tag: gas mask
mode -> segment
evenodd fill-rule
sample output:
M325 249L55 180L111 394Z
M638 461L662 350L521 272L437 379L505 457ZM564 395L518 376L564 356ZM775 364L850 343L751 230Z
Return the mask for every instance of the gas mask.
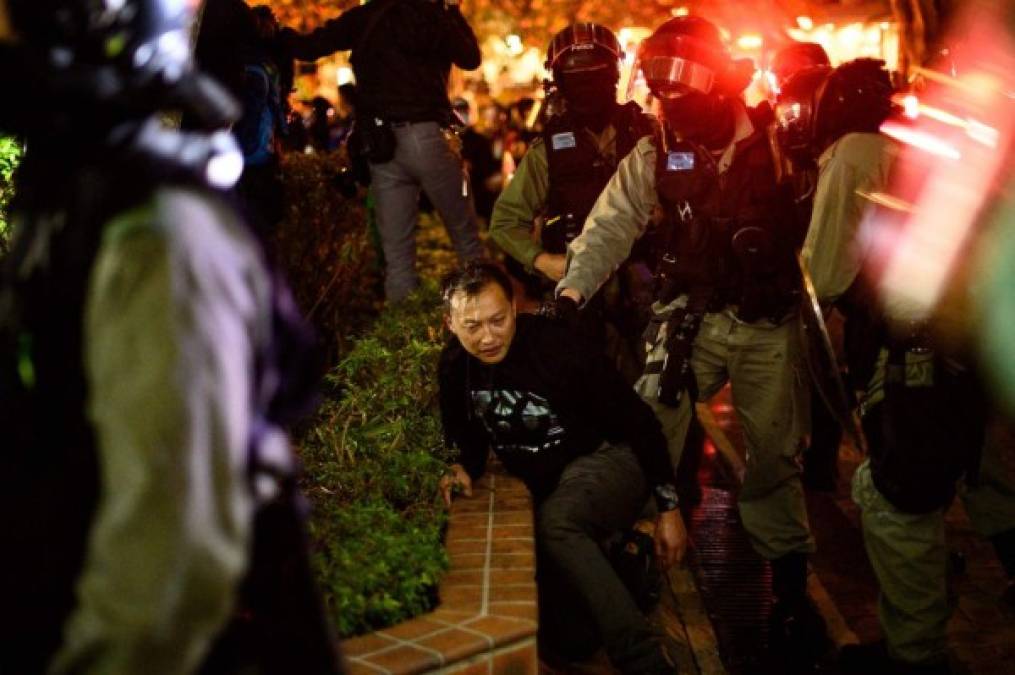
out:
M582 124L600 131L607 124L616 104L617 86L617 77L615 68L605 67L600 69L569 72L562 72L557 77L558 86L566 104L566 109Z
M683 92L658 92L657 96L663 117L671 129L682 137L701 144L711 149L723 148L732 139L734 128L733 110L728 100L718 94L690 90Z

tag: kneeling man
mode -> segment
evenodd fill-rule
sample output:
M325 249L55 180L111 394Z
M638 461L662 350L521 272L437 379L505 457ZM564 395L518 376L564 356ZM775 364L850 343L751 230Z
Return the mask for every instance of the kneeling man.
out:
M659 512L655 533L655 551L660 566L667 569L684 557L687 536L678 506L666 440L653 413L602 354L577 342L574 332L550 318L516 314L510 281L497 266L475 261L444 281L445 318L454 336L442 354L440 369L440 404L446 438L461 454L442 484L447 503L456 485L468 496L472 482L482 475L491 446L507 470L525 482L534 498L541 612L567 617L566 627L555 621L541 621L541 646L545 647L546 629L554 631L553 649L576 659L602 643L613 665L624 673L674 673L671 658L607 559L599 543L612 533L632 526L652 493Z

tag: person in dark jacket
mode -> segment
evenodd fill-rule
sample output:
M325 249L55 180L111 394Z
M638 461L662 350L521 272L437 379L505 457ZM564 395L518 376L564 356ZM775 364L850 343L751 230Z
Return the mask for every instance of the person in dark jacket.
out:
M496 265L476 261L446 280L444 296L448 325L455 336L442 353L439 370L441 415L446 437L461 455L441 484L447 504L456 485L469 497L472 483L483 474L490 447L507 469L525 482L534 497L542 648L549 633L566 642L552 645L560 655L579 659L603 644L614 666L624 673L673 673L675 667L600 547L600 540L634 523L652 493L658 510L654 545L660 566L666 569L684 557L686 534L673 485L673 470L662 431L652 412L601 353L576 346L571 331L559 322L536 315L516 315L510 280ZM558 616L567 621L547 621L546 616Z
M285 431L313 402L312 340L256 239L225 193L239 176L244 161L235 140L221 128L238 117L238 107L228 93L194 67L186 41L193 6L173 0L127 0L97 7L88 0L38 3L0 0L0 81L8 91L33 91L33 96L9 99L0 111L0 133L23 138L27 147L16 177L11 250L0 262L0 427L5 431L0 463L0 529L4 541L0 673L74 675L294 673L333 674L342 672L334 639L315 590L303 525L306 506L296 491L297 467ZM187 133L164 125L163 117L182 110L203 126Z
M481 257L483 249L478 237L477 221L457 138L450 132L451 106L446 89L452 64L470 71L480 66L480 51L474 34L454 2L437 3L426 0L378 0L353 8L309 34L283 33L291 53L297 60L313 60L336 51L352 50L351 60L357 84L359 132L370 166L386 266L385 290L388 301L402 301L417 285L415 241L419 196L421 188L439 212L461 261Z

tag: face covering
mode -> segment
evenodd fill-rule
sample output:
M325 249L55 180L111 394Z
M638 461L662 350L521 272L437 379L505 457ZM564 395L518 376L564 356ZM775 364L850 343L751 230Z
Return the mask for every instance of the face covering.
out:
M564 74L560 78L559 87L566 103L566 108L578 123L598 131L603 129L609 122L616 105L617 83L613 73L609 71Z
M702 144L711 149L724 148L732 139L734 128L733 109L730 101L719 95L691 92L674 99L659 99L663 115L670 128L685 138Z

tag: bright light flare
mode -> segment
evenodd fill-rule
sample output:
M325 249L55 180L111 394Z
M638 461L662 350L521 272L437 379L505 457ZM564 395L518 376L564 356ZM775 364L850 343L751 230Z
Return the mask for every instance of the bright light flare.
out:
M1015 70L1015 42L1005 34L1002 23L985 13L970 18L962 35L969 48L956 68L959 78L926 71L928 85L919 102L919 119L908 124L891 121L884 124L881 131L905 144L896 163L890 192L892 197L912 202L912 213L873 210L865 221L860 235L880 267L871 271L879 279L879 288L886 308L903 308L902 316L919 320L934 312L950 283L976 230L984 206L1006 175L1006 153L996 149L1009 147L1015 133L1015 111L1003 94L1012 86L1012 74Z
M243 172L244 162L242 154L238 149L217 154L210 159L205 168L205 174L209 184L219 189L229 189L235 185Z
M809 31L813 29L814 25L813 21L810 17L806 16L796 16L796 22L800 29L805 31Z
M902 102L903 112L906 117L914 120L918 118L920 114L920 105L918 97L914 95L907 95L903 97Z
M764 43L762 36L757 34L743 34L737 40L737 46L743 50L748 51L760 49Z
M903 143L936 156L956 161L960 160L962 156L960 151L948 142L933 134L923 130L891 121L886 121L881 127L882 133Z
M781 89L779 86L777 76L771 70L765 69L763 73L764 80L767 86L772 93L777 96L781 93Z

